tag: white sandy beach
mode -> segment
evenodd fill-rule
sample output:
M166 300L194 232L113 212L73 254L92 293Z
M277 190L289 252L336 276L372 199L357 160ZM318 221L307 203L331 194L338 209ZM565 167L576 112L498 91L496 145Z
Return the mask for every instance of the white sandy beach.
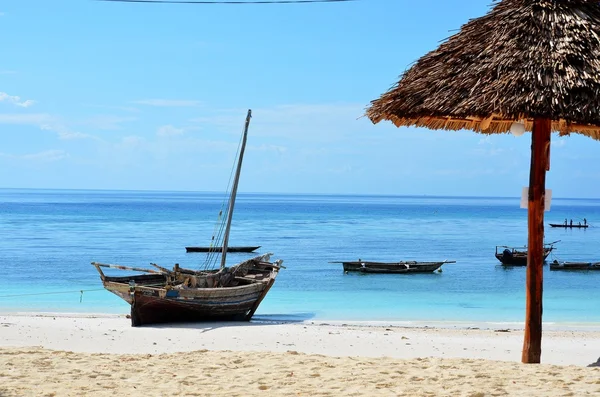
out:
M544 331L541 366L520 364L523 330L436 328L321 324L317 323L231 323L191 324L133 328L124 316L106 316L13 314L0 316L0 396L52 395L56 396L111 395L117 393L152 396L165 395L325 395L485 396L520 395L551 396L600 395L600 368L586 368L600 356L600 331Z

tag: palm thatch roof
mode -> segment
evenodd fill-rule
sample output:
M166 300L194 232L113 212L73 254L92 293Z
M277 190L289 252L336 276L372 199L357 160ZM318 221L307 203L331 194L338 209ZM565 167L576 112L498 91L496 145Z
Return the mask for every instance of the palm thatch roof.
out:
M413 126L451 130L468 129L487 134L508 132L513 122L524 121L526 130L531 131L534 117L552 119L552 130L564 135L575 132L600 140L600 0L496 0L490 12L485 16L471 20L436 49L421 58L401 76L400 81L378 99L371 102L366 114L374 124L382 120L390 120L397 126Z

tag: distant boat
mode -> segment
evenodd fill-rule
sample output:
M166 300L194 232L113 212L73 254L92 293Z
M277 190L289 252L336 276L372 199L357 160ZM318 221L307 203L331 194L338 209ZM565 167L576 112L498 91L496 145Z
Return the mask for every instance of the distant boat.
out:
M435 262L402 261L398 262L384 262L362 261L359 259L358 261L330 262L331 263L342 263L344 272L379 273L430 273L439 269L443 264L450 263L454 263L457 261L447 261L447 260Z
M505 266L527 266L527 255L528 251L526 246L522 247L496 246L496 250L495 255L498 260ZM550 243L544 244L544 261L553 249L555 249L554 244L561 240Z
M242 252L249 253L255 251L262 246L227 246L227 253L238 253ZM186 248L185 246L186 252L215 252L219 253L222 252L222 247L214 247L198 246L191 246Z
M587 224L566 224L562 223L560 224L550 223L550 226L553 227L572 228L588 228L589 225Z
M600 262L569 262L565 261L561 262L555 260L550 263L550 270L572 270L581 271L596 270L600 270Z

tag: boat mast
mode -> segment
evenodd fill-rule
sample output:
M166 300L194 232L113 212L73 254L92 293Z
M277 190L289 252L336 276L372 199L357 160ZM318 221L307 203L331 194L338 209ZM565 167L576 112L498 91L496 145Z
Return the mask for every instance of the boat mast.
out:
M247 114L239 157L235 176L230 198L228 212L227 221L222 247L222 256L220 268L223 269L225 266L228 243L230 230L238 184L241 171L241 167L246 143L248 130L249 125L251 117L251 109L249 109Z

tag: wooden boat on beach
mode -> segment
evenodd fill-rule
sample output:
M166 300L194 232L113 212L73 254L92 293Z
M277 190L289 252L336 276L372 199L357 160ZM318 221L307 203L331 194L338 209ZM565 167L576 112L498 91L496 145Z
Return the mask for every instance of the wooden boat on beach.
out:
M600 270L600 262L570 262L566 261L560 262L555 260L550 263L550 270L583 271Z
M249 321L274 282L283 261L269 262L270 254L265 254L245 261L231 267L210 271L197 271L181 268L176 264L172 271L156 266L156 270L97 263L92 263L98 271L105 288L123 299L131 305L131 326L151 324L177 322L216 321L230 320L237 321ZM106 276L101 267L142 272L147 274L116 277Z
M185 246L186 252L200 252L204 253L211 252L222 252L222 246L217 247L213 246L212 247L202 246L191 246L186 248ZM259 246L227 246L227 253L251 253L261 247Z
M260 304L274 283L279 271L282 267L281 260L270 262L270 254L261 255L229 267L225 267L233 211L251 114L250 109L247 115L235 174L227 208L223 240L213 238L219 247L224 247L220 253L220 266L215 269L217 254L209 251L207 262L202 270L183 269L176 263L171 271L152 263L153 269L130 267L92 262L99 273L104 287L130 304L132 326L161 323L227 320L242 320L249 321ZM136 272L144 274L121 276L106 276L101 268L111 268Z
M358 261L353 261L331 262L329 263L341 263L345 272L378 273L431 273L441 268L442 264L454 263L457 261L449 261L447 260L435 262L401 261L399 262L385 262L363 261L359 259Z
M527 266L527 247L496 246L495 257L505 266ZM544 261L550 253L555 249L554 245L561 240L550 243L544 244Z

